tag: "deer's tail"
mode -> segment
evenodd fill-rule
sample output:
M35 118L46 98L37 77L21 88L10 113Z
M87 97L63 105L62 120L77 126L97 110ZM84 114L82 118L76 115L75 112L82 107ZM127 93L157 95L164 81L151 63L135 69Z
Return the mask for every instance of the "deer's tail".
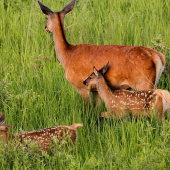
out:
M159 81L160 77L162 73L166 63L165 62L165 56L161 53L157 51L156 50L156 55L154 55L153 62L154 60L155 67L156 71L155 69L156 73L155 85L157 88L157 85Z

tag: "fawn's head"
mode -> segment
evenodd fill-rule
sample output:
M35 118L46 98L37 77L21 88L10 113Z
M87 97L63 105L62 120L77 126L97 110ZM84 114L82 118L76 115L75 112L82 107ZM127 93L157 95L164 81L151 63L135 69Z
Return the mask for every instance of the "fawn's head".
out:
M55 28L55 25L63 23L63 19L64 20L66 14L72 11L73 7L74 9L75 0L72 0L69 4L64 7L63 10L62 10L58 12L54 12L49 8L39 1L38 2L42 11L46 16L47 14L47 25L45 26L45 30L48 32L53 32Z
M8 141L8 137L10 137L8 130L11 126L12 128L12 125L1 125L4 123L5 119L5 113L2 113L0 117L0 139L3 139L6 144Z
M82 83L85 85L92 85L96 84L101 77L103 77L103 76L107 70L108 69L109 61L103 68L98 71L94 66L93 69L93 73Z
M5 113L3 112L0 116L0 131L8 131L9 128L13 126L11 125L2 125L5 121Z

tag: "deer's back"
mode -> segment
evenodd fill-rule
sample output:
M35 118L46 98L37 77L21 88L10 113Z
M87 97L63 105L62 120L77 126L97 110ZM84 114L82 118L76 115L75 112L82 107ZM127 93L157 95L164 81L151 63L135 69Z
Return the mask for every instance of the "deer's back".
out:
M139 69L143 71L143 74L148 75L148 70L151 71L153 70L153 64L152 59L157 52L157 51L146 47L140 46L133 46L111 45L95 45L81 44L83 45L72 46L71 51L67 53L68 57L65 66L66 77L69 82L73 85L77 87L78 86L83 86L82 82L93 72L93 65L99 70L103 67L103 65L109 62L109 68L105 75L106 80L111 87L118 88L121 86L122 81L131 80L131 82L136 81L136 77L140 75L141 77L141 73L136 68L136 64ZM155 74L155 72L152 73Z
M21 133L19 136L19 140L21 143L25 143L27 144L31 143L35 143L40 147L42 147L46 149L55 141L53 141L55 137L56 137L59 142L65 139L66 141L69 137L69 141L71 139L73 142L74 143L75 138L76 140L76 130L69 129L64 127L65 126L57 126L59 127L54 127L40 130L27 132Z
M142 91L136 91L118 90L114 90L113 92L112 90L113 96L113 97L110 101L110 110L112 110L114 112L123 112L137 114L141 112L142 113L149 111L149 112L153 110L151 109L154 109L156 100L160 96L154 91L156 90Z

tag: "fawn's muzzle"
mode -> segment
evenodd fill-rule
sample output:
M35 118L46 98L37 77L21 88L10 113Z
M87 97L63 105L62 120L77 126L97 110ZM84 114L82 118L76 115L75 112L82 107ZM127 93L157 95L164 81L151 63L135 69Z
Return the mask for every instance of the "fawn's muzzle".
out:
M87 85L85 80L83 83L85 85Z

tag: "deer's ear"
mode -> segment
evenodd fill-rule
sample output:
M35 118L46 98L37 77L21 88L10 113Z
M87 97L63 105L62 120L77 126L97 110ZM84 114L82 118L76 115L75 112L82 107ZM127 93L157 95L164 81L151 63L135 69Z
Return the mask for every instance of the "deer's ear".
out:
M96 76L97 76L98 78L99 74L98 70L94 67L93 66L93 71Z
M3 124L5 120L5 113L3 112L0 117L0 124Z
M104 76L105 73L108 69L109 61L100 71Z
M73 0L66 6L65 7L62 11L62 12L64 16L68 13L71 12L74 7L75 3L75 0Z
M39 1L38 2L40 7L43 13L46 15L54 14L54 12L42 3Z

